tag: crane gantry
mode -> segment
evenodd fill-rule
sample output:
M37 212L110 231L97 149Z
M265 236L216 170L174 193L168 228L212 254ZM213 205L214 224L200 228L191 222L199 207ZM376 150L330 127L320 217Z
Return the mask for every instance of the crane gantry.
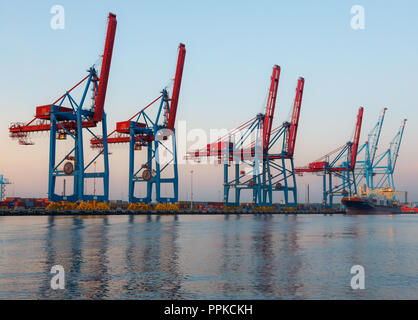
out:
M365 180L363 191L372 192L373 190L384 189L388 189L395 190L394 175L395 168L406 122L406 118L402 122L400 128L392 140L388 149L380 155L375 155L378 149L378 145L387 108L384 108L381 112L378 121L369 133L367 141L359 148L358 155L359 157L363 152L364 154L363 160L358 160L356 164L356 182L357 186L362 186L361 183Z
M9 127L10 137L18 139L20 145L33 145L28 137L30 133L46 131L50 131L49 170L48 197L50 201L63 201L92 200L107 201L109 192L109 168L107 139L101 140L102 148L90 161L86 162L83 140L83 132L92 136L97 135L91 130L101 122L102 136L107 138L106 117L104 107L115 36L117 23L115 14L109 12L105 45L102 60L100 76L94 65L90 67L86 76L74 86L53 102L49 104L37 107L35 117L27 123L14 123ZM57 177L71 177L73 181L73 193L68 196L64 194L60 195L56 193L56 181ZM103 195L87 194L85 190L85 179L100 178L103 182ZM66 140L69 136L73 141L75 146L68 150L64 150L65 156L57 160L57 140ZM97 161L100 155L103 159L103 172L92 172L88 170ZM77 101L73 93L74 89L78 88L85 84ZM84 108L89 91L91 91L92 103L89 108Z
M357 186L362 186L363 180L368 189L374 189L374 177L376 173L374 169L374 164L377 148L378 150L378 145L387 108L386 107L382 109L377 122L370 132L369 132L367 141L359 147L356 165L355 169L356 183Z
M297 186L293 160L296 142L297 133L302 102L305 81L304 77L300 77L297 83L296 92L294 101L292 114L290 122L286 121L280 126L274 129L270 139L269 152L266 153L268 158L272 191L276 191L283 192L285 204L297 204ZM280 153L274 153L270 150L280 139L282 148ZM293 201L290 201L289 196L290 191L293 196Z
M155 99L128 120L116 123L116 129L107 136L108 144L129 143L129 201L132 203L140 202L149 203L153 200L153 186L155 186L155 200L158 202L169 202L174 203L178 201L178 175L175 124L186 52L185 44L180 43L178 50L178 56L173 88L171 97L166 87L161 91L161 95ZM102 148L103 144L103 137L95 137L90 140L91 148ZM136 196L135 190L137 184L146 184L146 194L142 197ZM136 151L142 150L143 146L146 151L146 159L145 163L136 160L135 155ZM162 196L162 185L170 185L172 188L172 196ZM155 117L148 113L148 108L160 101ZM166 153L165 157L161 156L162 151Z

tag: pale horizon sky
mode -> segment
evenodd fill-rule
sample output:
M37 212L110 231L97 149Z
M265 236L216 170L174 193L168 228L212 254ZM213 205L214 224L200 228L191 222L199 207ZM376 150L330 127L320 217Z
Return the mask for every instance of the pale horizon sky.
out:
M33 138L35 146L22 146L8 137L8 128L11 122L32 120L37 105L50 103L84 76L87 68L96 62L103 50L108 11L117 14L118 23L105 108L108 115L108 132L112 131L116 122L126 120L143 106L158 96L161 90L174 76L178 43L185 43L187 51L177 119L186 123L188 129L232 129L263 111L273 64L282 66L275 117L277 125L287 119L293 100L297 78L302 75L306 80L295 154L295 166L305 165L348 141L351 135L359 106L365 107L361 141L365 141L383 107L388 107L381 137L378 154L385 151L404 118L408 119L395 174L397 190L407 190L411 201L418 201L418 152L416 144L418 111L415 94L418 68L418 44L415 40L418 30L418 3L412 0L394 1L363 0L357 1L202 1L66 1L1 1L0 6L0 36L2 40L0 90L1 115L0 120L0 173L13 182L7 189L7 196L47 197L49 137L46 133ZM180 200L190 200L190 169L194 170L194 200L218 201L222 193L222 166L180 165ZM110 199L127 199L128 151L126 146L114 146L110 158ZM298 178L300 203L305 201L305 184L310 183L311 201L321 201L322 177L306 175ZM362 5L365 10L365 30L353 30L350 25L352 15L349 11L353 5ZM65 8L65 28L61 30L50 29L51 7L57 4Z

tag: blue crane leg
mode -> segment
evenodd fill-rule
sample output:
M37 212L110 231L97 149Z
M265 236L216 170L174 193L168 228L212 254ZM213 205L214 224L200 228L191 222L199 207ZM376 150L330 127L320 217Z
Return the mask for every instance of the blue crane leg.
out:
M51 121L50 134L50 142L49 163L49 170L48 191L48 197L49 201L55 201L55 180L56 178L54 174L55 163L56 151L56 121L55 116L53 112L51 112L50 123Z
M129 202L135 202L134 195L135 190L134 173L134 166L135 154L134 156L135 136L132 127L130 129L129 156Z

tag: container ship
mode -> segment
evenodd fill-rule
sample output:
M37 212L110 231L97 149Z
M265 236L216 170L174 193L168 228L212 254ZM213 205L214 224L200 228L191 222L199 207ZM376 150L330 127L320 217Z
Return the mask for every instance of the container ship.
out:
M356 197L343 198L342 203L345 207L348 215L357 215L361 214L366 215L374 215L397 214L402 214L402 207L395 197L399 193L390 188L384 188L371 191L366 189L366 192L362 193L360 188L360 196Z

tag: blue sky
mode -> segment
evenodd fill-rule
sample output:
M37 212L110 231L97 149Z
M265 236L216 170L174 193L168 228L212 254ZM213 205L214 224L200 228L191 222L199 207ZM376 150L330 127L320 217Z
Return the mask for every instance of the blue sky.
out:
M277 123L284 121L289 113L298 76L305 76L306 82L295 159L296 165L303 165L319 157L349 140L359 105L365 107L362 141L375 123L382 107L388 106L380 147L382 153L396 132L403 118L408 118L396 176L398 189L408 190L412 200L418 200L418 152L416 146L418 110L415 96L418 44L416 38L418 31L418 3L414 1L305 1L35 1L1 1L0 6L0 36L2 43L0 69L1 137L0 171L15 183L8 191L18 196L46 196L48 139L46 135L35 139L36 145L24 148L8 137L7 129L11 121L31 120L36 106L50 102L84 75L87 68L96 62L103 49L107 12L117 13L118 25L106 104L110 129L119 121L125 120L140 107L159 95L159 91L173 78L178 42L186 43L187 54L177 120L187 121L188 128L234 128L263 110L272 65L277 64L282 68L276 114ZM222 168L215 166L208 168L196 168L195 197L200 199L218 200L222 181ZM111 159L111 198L126 197L127 149L118 146ZM50 29L51 7L58 4L65 8L65 30ZM321 179L313 175L299 179L300 197L304 200L304 183L310 183L314 201L320 199ZM350 26L352 5L362 5L365 9L365 30L353 30ZM188 199L190 166L181 166L181 199Z

